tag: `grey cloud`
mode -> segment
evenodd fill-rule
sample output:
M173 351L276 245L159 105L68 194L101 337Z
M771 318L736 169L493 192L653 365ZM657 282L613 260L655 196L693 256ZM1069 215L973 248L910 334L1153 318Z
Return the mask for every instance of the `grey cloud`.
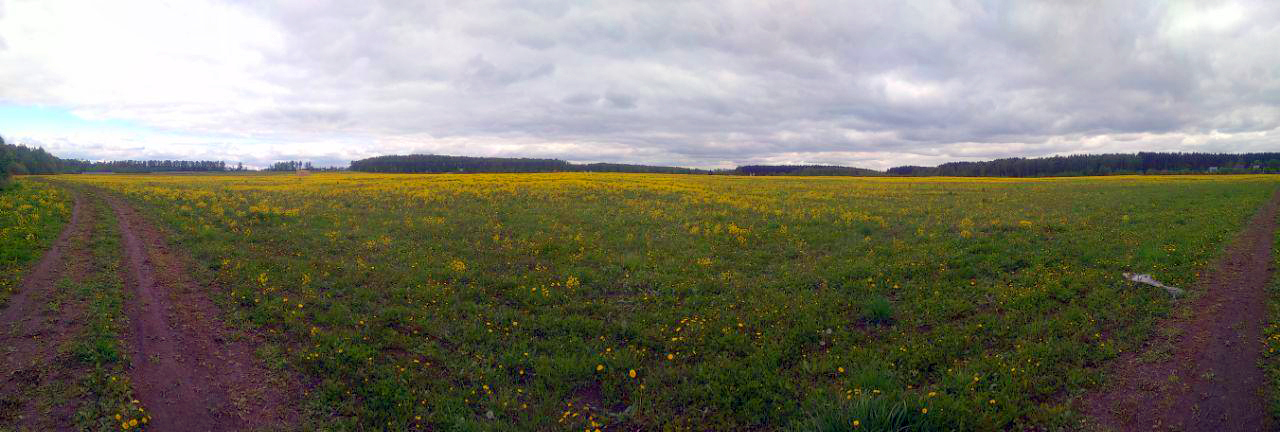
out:
M269 146L321 139L316 130L350 149L313 155L333 159L425 149L437 153L531 155L587 160L714 166L763 161L868 164L881 168L901 163L937 163L945 160L1123 150L1258 150L1274 146L1280 115L1280 51L1269 49L1280 41L1280 6L1266 1L1214 2L893 1L731 2L498 1L494 2L336 1L313 2L254 2L241 7L270 21L286 36L283 50L263 53L267 66L255 74L283 92L270 95L265 109L219 113L218 124L191 133L234 134L246 130ZM126 99L113 108L145 124L156 107L132 106ZM1234 5L1238 14L1209 12ZM385 141L417 143L386 147ZM1209 138L1217 131L1232 138Z
M604 96L604 100L608 102L610 106L614 108L627 109L635 108L636 106L637 98L636 97L620 93L608 92Z
M576 93L568 96L563 99L563 102L570 105L582 105L593 104L600 100L600 96L587 93Z

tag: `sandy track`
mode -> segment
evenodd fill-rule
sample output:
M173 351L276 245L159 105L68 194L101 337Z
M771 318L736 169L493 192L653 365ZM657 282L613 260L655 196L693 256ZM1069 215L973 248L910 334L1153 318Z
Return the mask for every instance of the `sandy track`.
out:
M1272 273L1272 249L1276 228L1277 210L1280 206L1280 193L1276 193L1257 212L1225 253L1199 280L1195 289L1202 294L1194 300L1191 318L1171 319L1161 325L1178 329L1171 355L1153 361L1131 354L1121 358L1111 376L1111 387L1086 397L1082 404L1085 412L1097 422L1095 426L1103 430L1240 431L1261 431L1277 425L1268 424L1265 390L1267 383L1259 362L1261 355L1261 329L1266 317L1266 288Z
M272 427L284 420L284 397L270 381L268 372L254 361L251 345L244 341L231 341L227 330L218 318L218 310L200 286L191 282L183 256L171 250L163 234L122 199L109 196L108 201L119 221L124 252L125 286L134 293L125 307L130 323L131 368L129 372L137 397L153 415L152 426L157 430L206 431Z

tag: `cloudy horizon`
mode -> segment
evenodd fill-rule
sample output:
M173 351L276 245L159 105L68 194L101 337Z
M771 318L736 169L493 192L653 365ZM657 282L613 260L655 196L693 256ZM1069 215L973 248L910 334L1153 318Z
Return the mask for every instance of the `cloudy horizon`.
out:
M89 159L203 159L262 166L278 160L308 160L324 166L384 154L432 153L453 155L558 158L576 162L611 162L715 168L747 164L814 163L874 168L1015 157L1146 151L1252 152L1280 150L1280 6L1270 2L986 2L980 1L786 2L370 1L138 1L0 0L0 137L44 148L59 156Z

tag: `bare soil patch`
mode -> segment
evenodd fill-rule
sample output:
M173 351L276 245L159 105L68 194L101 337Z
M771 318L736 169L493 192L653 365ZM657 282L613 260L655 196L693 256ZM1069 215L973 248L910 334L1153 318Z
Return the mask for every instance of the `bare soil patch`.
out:
M1096 422L1091 425L1100 430L1240 431L1261 431L1274 427L1267 417L1264 374L1258 363L1261 357L1261 331L1266 312L1266 288L1272 273L1272 248L1280 199L1278 192L1259 209L1222 257L1202 275L1194 290L1200 293L1194 300L1189 317L1170 318L1159 327L1173 329L1168 336L1153 337L1148 346L1120 358L1110 376L1111 387L1087 396L1082 402L1083 411ZM1172 353L1164 356L1138 355L1163 345L1173 345Z
M231 333L219 319L219 313L202 286L193 283L187 272L187 260L183 254L170 248L163 233L122 199L109 195L108 200L119 221L124 253L125 285L134 295L126 302L125 310L130 320L128 341L131 346L130 374L136 396L153 416L152 425L156 430L204 431L278 427L290 419L286 397L271 381L269 373L255 361L251 342L230 339Z

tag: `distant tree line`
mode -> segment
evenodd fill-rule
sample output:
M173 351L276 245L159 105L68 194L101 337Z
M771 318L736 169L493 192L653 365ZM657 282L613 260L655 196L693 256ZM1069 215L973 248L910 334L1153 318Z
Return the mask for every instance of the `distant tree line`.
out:
M22 145L9 144L4 142L3 138L0 139L0 170L4 171L6 179L9 175L36 174L53 174L62 172L64 166L62 160L40 148L33 148Z
M313 168L311 162L295 161L282 161L274 163L267 168L266 171L287 171L310 170Z
M870 176L885 175L881 172L863 168L828 165L749 165L737 167L732 173L738 175L755 175L774 176L778 175L795 176Z
M1039 158L1010 158L979 162L954 162L941 164L935 167L904 166L888 169L887 174L903 176L981 176L1004 177L1067 176L1080 176L1126 174L1199 173L1243 173L1280 172L1280 153L1254 153L1236 154L1214 153L1170 153L1143 152L1135 154L1105 154L1058 156Z
M691 174L709 174L713 171L707 170L679 167L628 164L606 163L591 163L587 164L571 164L574 171L595 172L643 173Z
M472 173L495 172L515 173L536 172L607 172L795 176L975 176L1010 177L1111 175L1118 174L1280 172L1280 153L1219 154L1215 153L1165 153L1143 152L1135 154L1106 154L1059 156L1040 158L1010 158L979 162L951 162L932 167L910 166L895 167L883 172L864 168L830 165L745 165L732 169L710 170L675 167L605 163L575 164L559 159L476 157L437 155L402 155L380 156L351 162L350 169L354 171L397 173ZM283 164L287 171L295 168Z
M419 155L397 155L381 156L352 161L349 168L353 171L395 173L485 173L581 172L677 173L684 174L708 174L712 171L677 167L606 163L574 164L557 159L478 157L438 155Z
M380 156L353 161L349 165L352 171L398 173L439 173L462 172L551 172L570 171L568 162L556 159L512 158L476 157L414 154L416 155L396 155Z
M312 171L345 171L347 167L327 166L316 167L311 162L295 161L278 161L267 167L264 171L297 171L301 170Z
M4 141L3 137L0 135L0 189L6 188L9 184L11 176L8 166L12 161L14 157L8 146Z
M472 173L495 172L514 173L537 172L610 172L633 173L702 174L746 175L848 176L883 175L883 173L869 169L826 165L751 165L728 169L711 170L680 167L610 163L576 164L557 159L479 157L417 154L381 156L352 161L349 168L353 171L397 173Z
M92 161L68 159L63 161L63 172L73 173L94 172L137 173L162 172L218 172L229 171L224 161L152 160L93 161Z
M950 162L933 167L911 166L895 167L883 172L863 168L829 165L746 165L731 169L710 170L665 166L604 163L575 164L559 159L476 157L437 155L389 155L351 161L349 169L354 171L393 173L471 173L494 172L517 173L546 172L597 172L790 176L981 176L1002 177L1079 176L1129 174L1226 173L1280 173L1280 152L1234 154L1220 153L1186 153L1143 152L1135 154L1093 154L1031 158L1009 158L978 162ZM147 172L205 172L248 171L241 163L229 168L224 161L153 160L93 161L59 158L42 149L6 143L0 136L0 186L8 182L11 175L98 172L142 173ZM342 167L316 167L305 161L279 161L269 166L266 171L296 171L300 170L339 171Z

